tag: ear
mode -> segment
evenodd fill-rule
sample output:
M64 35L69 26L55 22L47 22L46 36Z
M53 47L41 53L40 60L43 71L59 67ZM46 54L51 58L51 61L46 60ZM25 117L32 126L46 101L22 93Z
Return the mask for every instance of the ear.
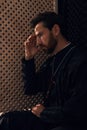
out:
M57 36L58 36L59 32L60 34L60 29L59 25L55 24L52 29L54 35Z

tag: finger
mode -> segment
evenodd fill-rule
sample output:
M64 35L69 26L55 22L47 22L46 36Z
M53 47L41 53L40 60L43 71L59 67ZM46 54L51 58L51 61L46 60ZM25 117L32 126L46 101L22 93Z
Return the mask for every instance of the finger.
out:
M24 43L24 47L25 46L29 45L29 41L25 41Z
M41 106L41 104L36 104L36 106Z
M32 108L32 112L33 111L37 110L37 107L36 106Z
M31 112L36 115L36 112L32 110Z
M30 40L28 41L32 43L33 41L35 44L36 40L36 36L35 35L31 35L28 40Z

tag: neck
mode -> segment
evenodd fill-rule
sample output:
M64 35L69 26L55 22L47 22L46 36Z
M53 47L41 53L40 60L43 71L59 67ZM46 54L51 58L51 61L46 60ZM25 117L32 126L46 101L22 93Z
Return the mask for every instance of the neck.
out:
M61 34L57 40L57 44L55 49L52 55L54 55L63 49L71 43L69 42L68 42Z

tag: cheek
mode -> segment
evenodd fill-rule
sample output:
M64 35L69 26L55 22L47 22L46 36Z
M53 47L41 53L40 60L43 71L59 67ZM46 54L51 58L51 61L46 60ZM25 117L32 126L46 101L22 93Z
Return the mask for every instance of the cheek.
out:
M47 35L43 35L42 38L42 40L46 40L47 39Z
M43 44L47 44L48 42L48 37L44 36L41 38L41 40Z

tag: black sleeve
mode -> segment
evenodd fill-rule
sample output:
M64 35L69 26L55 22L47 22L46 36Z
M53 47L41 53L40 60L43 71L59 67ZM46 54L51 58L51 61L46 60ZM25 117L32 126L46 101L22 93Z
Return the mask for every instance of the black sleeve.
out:
M47 75L48 77L47 73L48 69L46 65L47 64L43 64L39 71L37 73L36 70L34 60L34 59L29 60L25 60L23 57L22 62L22 70L23 76L24 86L25 94L29 95L36 94L39 92L45 92L47 88L47 81L48 83L47 78L48 80Z
M85 123L87 120L87 62L84 63L77 68L77 72L75 77L73 77L72 78L74 78L74 85L73 83L75 91L73 91L73 93L71 97L67 100L64 103L62 107L58 106L60 107L51 107L47 108L41 113L41 117L39 117L43 120L44 120L49 123L59 124L68 123L73 125L73 123ZM70 77L69 77L71 81L71 75ZM74 69L73 72L74 74Z

